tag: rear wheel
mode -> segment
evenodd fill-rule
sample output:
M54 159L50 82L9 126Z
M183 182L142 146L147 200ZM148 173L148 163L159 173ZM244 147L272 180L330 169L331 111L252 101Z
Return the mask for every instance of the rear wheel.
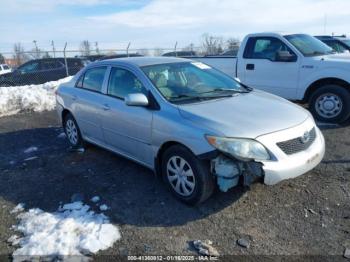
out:
M80 130L78 126L76 121L72 115L73 114L68 113L64 119L64 123L63 123L65 134L66 132L67 137L69 142L73 148L78 148L83 146L83 140L81 135Z
M214 188L214 179L210 172L209 164L200 160L191 152L186 148L179 145L171 147L165 151L162 160L162 172L163 178L171 191L179 200L188 204L195 205L204 201L212 195Z
M350 92L342 86L334 84L330 84L321 87L316 90L311 96L309 105L310 109L314 116L318 121L333 123L341 123L345 121L349 118L350 114Z

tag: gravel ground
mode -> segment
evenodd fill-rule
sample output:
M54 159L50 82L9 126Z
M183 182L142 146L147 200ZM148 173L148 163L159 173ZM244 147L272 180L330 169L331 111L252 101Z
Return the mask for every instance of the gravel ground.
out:
M0 118L0 208L0 254L8 258L14 250L6 241L13 233L10 228L16 222L15 215L9 213L20 202L25 202L27 208L37 207L50 212L55 211L60 202L69 203L73 194L81 193L88 204L91 197L97 195L111 208L105 212L121 230L122 238L111 248L98 254L95 258L108 258L103 255L197 255L190 242L197 239L204 240L209 239L221 255L265 255L267 259L301 259L309 258L332 261L337 260L342 261L345 248L350 248L350 129L348 125L343 127L323 127L327 148L326 156L321 164L311 172L295 179L283 182L275 186L255 184L249 189L235 188L226 193L217 192L211 199L197 207L189 207L175 200L162 183L152 172L137 164L99 148L91 146L83 153L70 152L67 141L58 137L62 132L54 112L22 114ZM240 247L236 241L243 237L250 244L248 248ZM36 146L38 151L27 154L23 152L27 147ZM257 259L257 256L241 256L236 258ZM34 155L39 157L28 162L23 160Z

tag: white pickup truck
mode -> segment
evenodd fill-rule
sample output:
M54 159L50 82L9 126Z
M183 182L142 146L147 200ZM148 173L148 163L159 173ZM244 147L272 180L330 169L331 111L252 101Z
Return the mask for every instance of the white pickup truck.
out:
M333 50L317 39L309 35L301 34L259 33L246 36L241 45L237 57L191 57L191 59L197 60L220 70L231 76L237 78L245 85L272 93L293 101L300 101L304 103L309 103L309 108L317 120L325 122L340 123L348 119L350 115L350 55L336 55Z

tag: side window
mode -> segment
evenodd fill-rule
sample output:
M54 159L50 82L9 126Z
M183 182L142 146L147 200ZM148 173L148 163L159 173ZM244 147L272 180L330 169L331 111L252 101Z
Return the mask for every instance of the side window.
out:
M24 73L34 72L38 70L39 70L39 62L32 62L27 64L26 64L20 67L19 70Z
M146 94L146 90L141 83L134 74L127 70L119 68L112 68L111 71L109 79L108 88L108 95L114 96L116 97L123 98L127 95L133 93L142 93Z
M347 49L338 42L336 41L332 41L332 40L330 41L325 41L325 43L336 51L336 52L341 53L346 51Z
M107 67L97 67L99 68L94 68L87 70L83 76L79 79L76 85L76 86L81 88L86 89L97 92L101 92L105 75Z
M43 61L42 64L42 70L50 70L60 68L64 66L57 61Z
M5 65L3 65L3 69L5 70L9 70L10 69L9 66Z
M279 51L288 51L291 55L295 55L291 49L281 41L279 39L271 37L257 37L255 38L251 38L248 40L246 49L244 53L244 58L255 59L265 59L273 61L277 61L277 55Z

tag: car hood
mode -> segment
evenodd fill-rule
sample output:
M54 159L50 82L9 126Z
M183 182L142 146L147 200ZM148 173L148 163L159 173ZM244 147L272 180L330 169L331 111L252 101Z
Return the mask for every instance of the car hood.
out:
M229 137L255 138L262 135L286 129L300 124L310 117L310 113L301 107L279 97L260 91L255 90L245 94L238 94L232 97L206 101L192 104L177 105L182 117L199 125L213 132L213 135L219 135Z

